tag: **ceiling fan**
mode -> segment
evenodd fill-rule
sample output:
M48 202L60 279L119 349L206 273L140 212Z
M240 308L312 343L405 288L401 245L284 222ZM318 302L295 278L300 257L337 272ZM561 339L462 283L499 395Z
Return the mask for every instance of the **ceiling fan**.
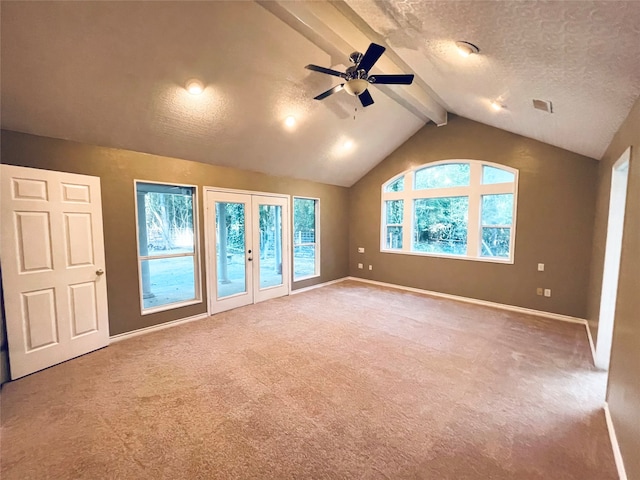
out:
M304 68L317 72L339 77L347 81L338 85L313 98L316 100L322 100L327 97L344 89L349 94L353 96L358 96L363 106L366 107L374 103L373 99L367 88L369 84L396 84L409 85L413 82L414 74L373 75L369 76L369 71L385 50L385 47L374 43L371 43L364 55L359 52L354 52L350 55L349 59L353 65L347 68L344 73L331 69L310 64Z

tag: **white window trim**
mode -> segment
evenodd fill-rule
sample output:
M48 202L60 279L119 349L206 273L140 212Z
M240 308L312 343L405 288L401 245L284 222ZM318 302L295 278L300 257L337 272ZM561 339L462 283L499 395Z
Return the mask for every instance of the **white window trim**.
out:
M134 193L135 222L136 230L136 251L138 275L138 283L140 303L141 315L146 315L174 309L196 304L202 303L200 258L199 220L198 199L198 189L197 185L193 185L168 182L162 182L139 179L134 179L133 185ZM140 249L138 213L138 204L137 183L143 183L167 186L187 187L194 189L193 204L194 251L193 255L181 253L162 256L140 256ZM168 258L183 257L185 256L193 256L194 262L194 284L195 298L179 302L172 303L150 308L144 308L143 287L142 278L141 261L146 260L162 258Z
M296 282L319 277L322 275L320 270L321 264L320 258L321 246L320 203L321 205L320 198L301 196L293 196L291 212L292 210L292 221L291 225L292 239L292 247L291 251L292 259L292 263L293 281ZM295 199L310 200L315 200L315 243L309 243L295 244ZM295 246L308 246L310 245L315 245L315 273L312 275L308 275L300 277L295 277Z
M380 253L387 253L475 261L506 264L513 264L515 259L515 238L517 219L517 207L519 176L519 171L515 168L500 164L481 160L467 159L448 159L419 165L394 176L382 184L381 189L380 220ZM443 254L413 251L414 236L413 232L414 224L414 200L426 198L452 197L465 196L469 198L469 213L467 227L467 255L461 255ZM488 257L480 255L482 227L480 216L481 210L481 200L483 195L502 194L514 194L512 225L502 226L510 228L510 249L508 258ZM470 185L461 187L438 188L414 190L414 176L415 172L424 168L453 163L468 163L470 167ZM386 248L386 227L397 224L386 225L386 213L385 202L391 200L403 200L402 249L392 249ZM514 174L514 181L506 183L482 184L482 166L494 167ZM386 187L396 181L399 177L404 177L404 190L399 192L385 192ZM493 225L489 227L500 227Z

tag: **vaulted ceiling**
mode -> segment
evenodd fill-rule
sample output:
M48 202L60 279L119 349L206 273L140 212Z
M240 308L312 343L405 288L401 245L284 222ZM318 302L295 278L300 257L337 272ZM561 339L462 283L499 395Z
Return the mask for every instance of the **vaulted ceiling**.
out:
M598 159L640 93L640 2L607 2L347 0L335 2L266 1L252 2L1 2L1 112L2 128L94 144L127 149L346 186L353 184L430 120L446 129L447 111ZM412 86L369 86L375 103L363 109L357 98L340 92L318 102L313 97L339 83L341 79L303 69L309 63L344 71L351 51L364 52L371 41L388 47L371 73L416 73ZM464 59L455 49L457 39L477 44L481 51ZM189 78L198 78L206 85L203 94L193 97L183 88ZM553 114L533 109L532 100L552 101ZM293 128L283 124L288 115L297 119ZM504 107L498 112L489 107L495 101Z

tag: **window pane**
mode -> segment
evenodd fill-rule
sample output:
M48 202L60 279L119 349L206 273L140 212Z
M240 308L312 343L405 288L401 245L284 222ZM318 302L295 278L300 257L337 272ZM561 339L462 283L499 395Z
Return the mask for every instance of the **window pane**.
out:
M316 242L316 204L317 200L311 199L294 198L294 245Z
M510 242L510 228L482 227L482 241L481 256L490 257L502 257L509 258Z
M399 192L404 190L404 176L402 176L390 184L386 186L384 191L387 192Z
M424 168L415 172L415 190L435 188L442 188L462 186L468 186L470 182L470 167L468 163L451 163Z
M483 166L483 176L482 183L485 184L508 183L512 183L515 179L515 175L508 171L501 169L493 167L487 166Z
M482 225L511 225L513 217L513 194L497 194L495 195L484 195L482 198Z
M402 249L402 242L403 238L402 231L402 226L392 226L390 227L386 227L386 240L385 245L387 249Z
M314 199L294 198L293 202L294 206L294 245L293 260L294 280L304 277L318 275L316 258L317 252L317 237L318 225L317 210L319 201Z
M403 218L403 200L394 200L390 201L386 201L386 225L393 225L402 224Z
M299 245L294 247L294 277L297 278L316 275L316 263L315 259L316 247L315 245Z
M143 304L146 309L195 299L195 272L193 255L184 257L164 258L141 261L141 266L143 281Z
M419 252L437 253L459 255L465 255L467 250L468 197L447 197L443 198L423 199L414 200L414 212L415 218L414 229L414 241L413 250Z
M138 210L139 252L140 256L153 256L180 253L193 253L195 241L193 230L193 205L194 187L183 187L142 183L136 183L137 192Z

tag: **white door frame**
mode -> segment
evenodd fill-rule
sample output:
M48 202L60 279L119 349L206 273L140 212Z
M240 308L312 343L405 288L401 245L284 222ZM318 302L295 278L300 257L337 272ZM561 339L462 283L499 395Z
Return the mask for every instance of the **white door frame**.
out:
M204 233L205 235L205 264L207 299L207 309L208 315L212 315L217 312L215 307L216 295L216 258L215 251L209 247L215 239L215 212L212 212L208 201L208 192L215 193L238 194L265 197L274 197L286 200L287 210L286 215L283 213L283 221L284 227L282 252L283 260L286 255L289 267L286 272L283 270L283 282L286 287L287 295L291 293L291 275L292 255L290 243L290 229L289 220L291 209L291 199L290 195L270 192L265 192L217 187L205 186L203 189L203 197L205 217Z
M612 168L609 208L601 295L595 358L595 366L606 371L609 367L612 344L621 254L625 215L627 188L631 154L631 147L629 147L614 164Z

